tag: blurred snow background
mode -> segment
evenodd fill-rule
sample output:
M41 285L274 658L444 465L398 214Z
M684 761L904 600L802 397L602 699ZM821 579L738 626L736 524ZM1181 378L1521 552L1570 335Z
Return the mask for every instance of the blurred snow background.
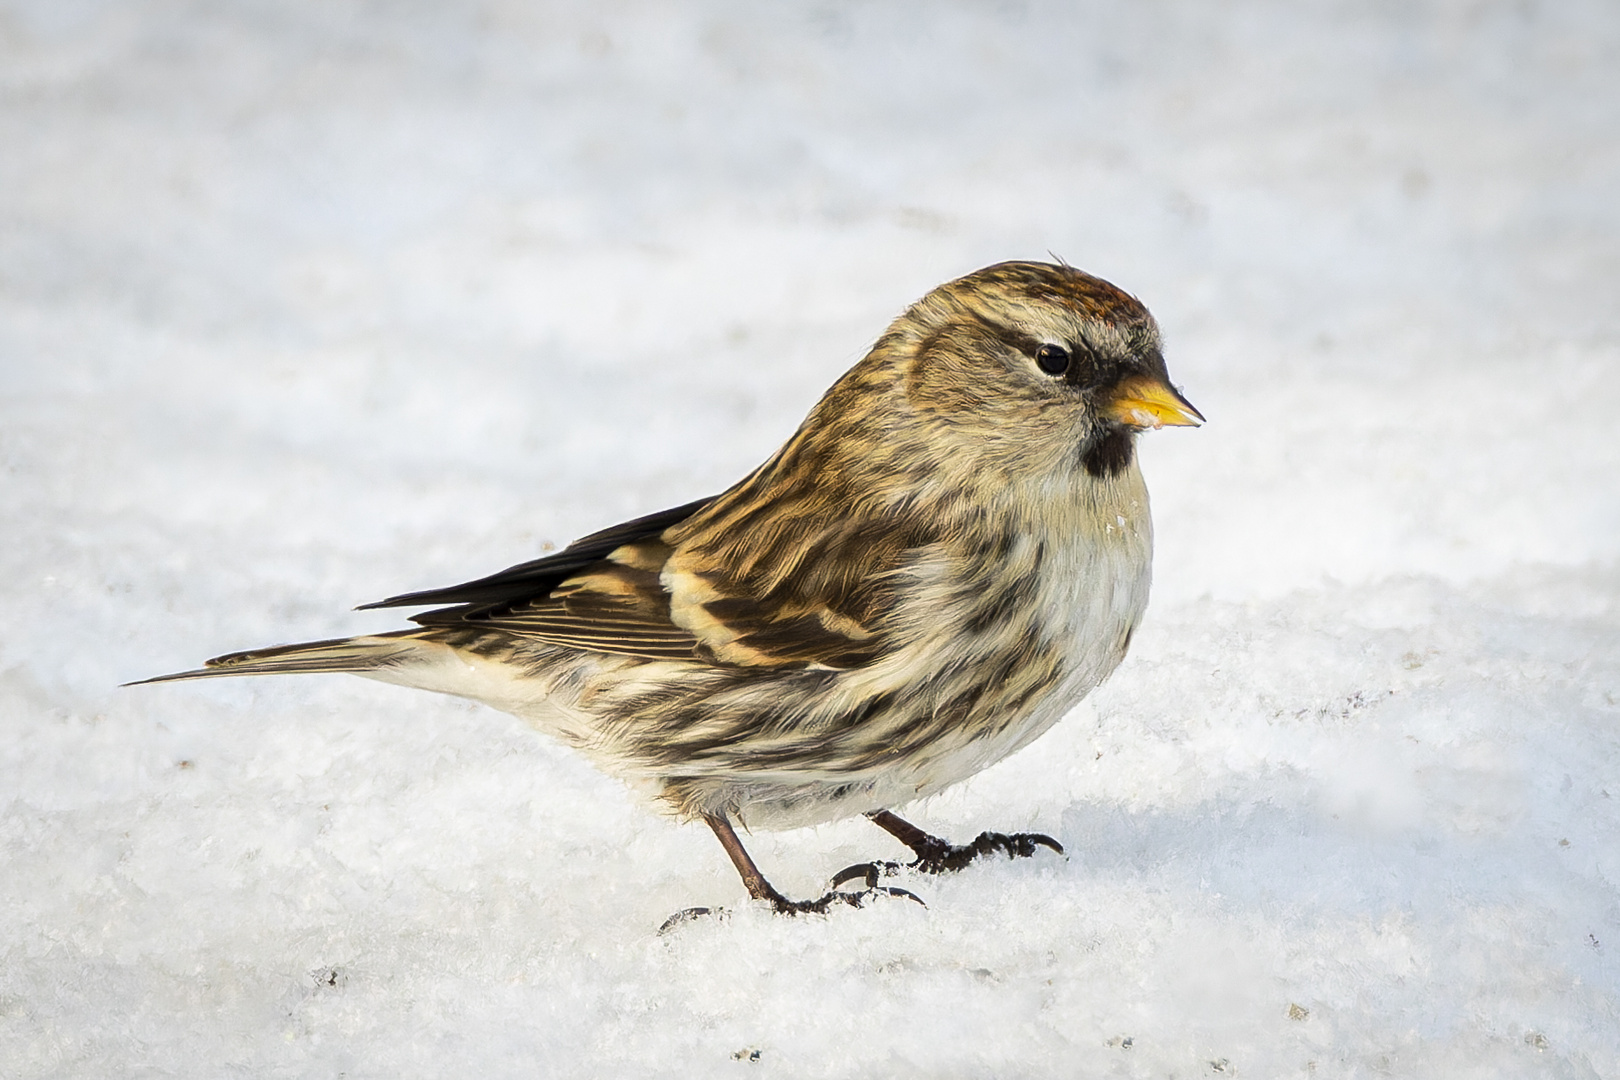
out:
M1613 3L1063 3L577 4L7 0L0 7L0 1073L9 1076L1617 1076L1620 1072L1620 12ZM1141 295L1166 327L1172 373L1212 422L1143 440L1160 541L1151 621L1113 681L1030 750L917 810L919 822L964 840L983 828L1049 830L1071 853L906 883L928 899L787 922L753 909L707 830L675 825L504 714L338 677L114 689L230 649L396 626L399 617L349 605L493 571L610 522L718 490L766 455L907 301L980 264L1052 251ZM846 863L901 853L878 829L856 822L751 840L777 885L805 895ZM734 916L655 936L667 914L696 903L732 905Z

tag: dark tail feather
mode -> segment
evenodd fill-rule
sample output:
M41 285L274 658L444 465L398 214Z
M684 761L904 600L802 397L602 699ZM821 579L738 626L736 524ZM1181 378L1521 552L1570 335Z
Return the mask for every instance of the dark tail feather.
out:
M214 677L268 674L337 672L364 673L400 664L418 653L413 639L418 632L409 630L376 635L302 643L228 654L208 660L204 668L160 676L124 684L128 686Z

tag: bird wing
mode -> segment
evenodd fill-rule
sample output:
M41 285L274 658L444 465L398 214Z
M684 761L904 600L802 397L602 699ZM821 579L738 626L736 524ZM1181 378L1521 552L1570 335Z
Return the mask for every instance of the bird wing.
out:
M859 518L789 518L773 531L750 528L722 506L717 514L704 513L716 500L706 498L589 535L560 552L462 585L395 596L366 608L452 604L411 617L428 627L468 626L508 633L565 647L655 659L682 659L749 667L856 667L883 654L887 641L880 616L892 605L893 578L906 559L907 542L895 528L877 529Z
M675 545L660 575L670 598L671 619L698 638L706 655L722 663L749 666L812 666L837 669L861 667L883 656L893 646L893 615L897 608L900 580L933 555L931 539L902 518L863 514L851 505L781 497L772 503L769 523L760 520L757 503L741 500L728 506L730 493L720 504L671 531Z
M470 626L507 633L565 647L655 659L695 660L700 655L698 638L671 620L669 597L660 582L660 571L671 549L655 536L617 546L606 555L563 577L543 592L493 605L464 605L427 612L412 618L424 626Z

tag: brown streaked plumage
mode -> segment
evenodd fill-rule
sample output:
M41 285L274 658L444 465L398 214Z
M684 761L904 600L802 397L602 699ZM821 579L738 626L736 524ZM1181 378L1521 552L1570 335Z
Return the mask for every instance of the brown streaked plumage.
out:
M398 596L367 607L443 605L413 617L417 630L230 654L172 678L337 670L482 700L572 744L681 815L710 823L753 895L793 912L860 897L835 891L809 904L785 900L757 871L730 823L789 828L863 812L915 850L921 870L954 869L987 850L1027 855L1050 837L986 835L957 849L903 822L891 810L962 780L1035 739L1117 667L1147 603L1152 529L1133 442L1140 429L1203 420L1169 384L1156 325L1142 304L1110 284L1066 266L1015 262L995 265L937 288L897 318L862 361L837 381L779 452L724 493L596 533L555 554L463 585Z

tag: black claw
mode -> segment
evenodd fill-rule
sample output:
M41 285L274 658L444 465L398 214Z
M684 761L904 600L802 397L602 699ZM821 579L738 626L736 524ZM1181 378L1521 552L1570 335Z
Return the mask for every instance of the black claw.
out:
M863 880L868 889L876 888L879 878L895 875L899 868L898 864L891 862L868 862L847 867L833 876L830 882L831 889L836 890L842 885L853 880Z
M907 890L896 887L880 887L870 891L896 897L909 899L926 909L927 905L919 896Z
M896 887L870 885L861 891L853 892L834 891L817 903L825 903L832 899L837 899L857 908L864 907L867 900L883 896L905 898L925 907L926 903L915 894L907 890Z

